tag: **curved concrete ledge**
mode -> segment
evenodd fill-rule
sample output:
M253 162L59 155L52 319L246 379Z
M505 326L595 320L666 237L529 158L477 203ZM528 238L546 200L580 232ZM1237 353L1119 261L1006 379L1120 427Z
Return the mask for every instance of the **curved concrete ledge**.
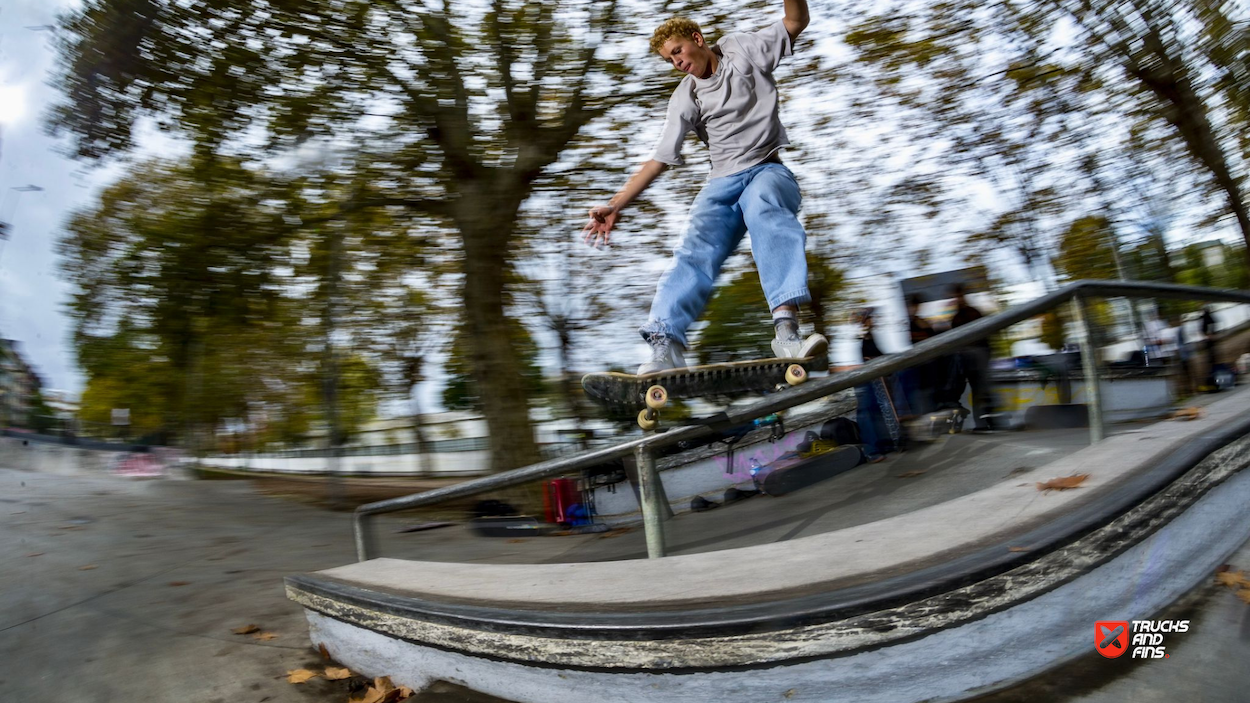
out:
M1250 482L1239 470L1250 462L1250 441L1211 451L1250 431L1240 393L1214 404L1202 421L1162 423L1116 437L1068 457L1053 475L1089 472L1088 489L1050 495L1010 482L900 518L779 544L738 550L710 571L697 566L704 554L641 562L507 566L375 561L288 579L288 594L307 608L314 639L327 645L338 659L362 671L389 674L416 688L425 677L448 678L512 700L548 700L578 678L597 692L587 700L776 700L800 683L790 700L940 700L1022 679L1065 657L1087 652L1089 619L1142 619L1173 601L1250 536L1242 514ZM977 674L965 664L981 648L989 668ZM802 559L808 580L800 582L789 559ZM958 655L962 665L943 675L935 670ZM1009 638L1030 642L1027 654L1012 648ZM857 547L855 534L874 538L869 548ZM950 638L956 630L968 633L963 645ZM915 670L916 698L905 693ZM1130 588L1114 583L1132 573Z

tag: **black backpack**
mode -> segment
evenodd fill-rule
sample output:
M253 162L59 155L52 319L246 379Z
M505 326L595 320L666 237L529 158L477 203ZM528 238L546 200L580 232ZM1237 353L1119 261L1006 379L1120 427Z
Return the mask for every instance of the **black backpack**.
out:
M826 421L822 426L820 432L820 439L830 441L839 446L846 446L860 444L861 440L858 426L856 422L846 417L839 417Z

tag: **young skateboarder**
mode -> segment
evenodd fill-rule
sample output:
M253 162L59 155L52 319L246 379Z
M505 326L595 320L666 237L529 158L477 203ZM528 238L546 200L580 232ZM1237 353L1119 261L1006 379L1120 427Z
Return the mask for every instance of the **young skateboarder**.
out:
M709 179L693 202L688 228L667 271L660 279L647 322L638 330L652 348L651 358L637 369L639 375L685 366L686 330L704 310L720 268L748 230L751 234L752 252L773 317L776 336L771 346L776 357L795 358L824 354L828 341L819 334L803 339L798 333L797 306L810 300L804 251L806 235L796 216L802 199L793 174L781 161L778 151L789 143L778 115L779 101L773 73L809 20L806 0L784 0L784 19L757 32L726 35L710 46L696 23L687 19L671 18L654 31L650 47L677 70L687 74L670 98L664 130L654 153L607 204L591 208L589 221L583 230L587 244L606 243L623 210L669 166L682 166L681 145L692 130L708 146L712 168Z

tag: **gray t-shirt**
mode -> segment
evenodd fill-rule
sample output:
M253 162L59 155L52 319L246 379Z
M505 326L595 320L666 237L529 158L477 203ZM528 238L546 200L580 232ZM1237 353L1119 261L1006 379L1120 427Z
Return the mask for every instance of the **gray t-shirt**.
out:
M720 56L716 72L706 80L687 74L670 98L664 130L651 159L675 166L684 165L681 149L686 135L693 130L709 148L712 169L709 178L732 175L765 161L789 141L779 118L779 98L772 73L784 57L792 54L792 43L783 22L779 21L757 32L725 35L712 49Z

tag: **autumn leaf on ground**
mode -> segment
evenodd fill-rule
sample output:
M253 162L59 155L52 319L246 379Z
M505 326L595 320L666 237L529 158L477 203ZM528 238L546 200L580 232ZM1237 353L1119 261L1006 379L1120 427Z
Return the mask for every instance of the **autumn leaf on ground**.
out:
M233 634L244 635L254 633L259 631L260 629L256 624L249 624L247 625L232 629Z
M1250 582L1247 582L1244 572L1240 571L1235 572L1227 571L1216 574L1216 580L1218 584L1230 587L1250 586Z
M269 641L278 638L278 635L271 632L261 632L253 635L253 638L260 641Z
M1244 588L1237 591L1236 596L1244 602L1250 605L1250 588Z
M1192 406L1179 409L1173 413L1172 418L1186 421L1195 420L1201 418L1203 414L1203 410L1201 408Z
M389 677L375 677L373 684L366 690L361 698L352 698L350 703L393 703L411 695L411 690L404 688L396 688Z
M1089 476L1088 474L1080 474L1076 475L1057 478L1044 482L1037 482L1037 487L1039 491L1060 490L1065 490L1074 489L1080 486Z
M171 587L179 587L189 585L190 582L184 581L172 581L167 584Z
M79 567L79 570L87 571L88 570L93 570L97 568L97 566L95 565L87 565Z
M296 669L287 672L287 679L289 683L296 684L301 684L309 680L318 676L317 672L305 669Z
M340 680L350 678L352 674L349 669L342 667L325 667L324 676L327 680Z
M327 660L331 660L332 658L329 652L324 643L319 643L318 648L319 652L323 659Z
M912 471L897 475L898 478L910 478L919 476L924 474L927 472L924 470L920 470L916 471Z

